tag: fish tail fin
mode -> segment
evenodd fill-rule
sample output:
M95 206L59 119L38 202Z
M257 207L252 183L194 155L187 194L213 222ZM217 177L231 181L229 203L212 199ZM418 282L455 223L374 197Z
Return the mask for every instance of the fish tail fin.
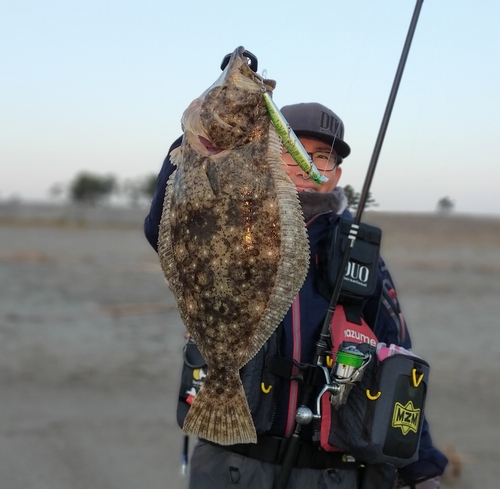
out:
M184 421L183 430L186 434L191 434L221 445L231 445L241 443L257 443L257 435L241 380L237 372L229 378L224 379L224 388L217 378L211 377L209 369L203 386L197 394Z

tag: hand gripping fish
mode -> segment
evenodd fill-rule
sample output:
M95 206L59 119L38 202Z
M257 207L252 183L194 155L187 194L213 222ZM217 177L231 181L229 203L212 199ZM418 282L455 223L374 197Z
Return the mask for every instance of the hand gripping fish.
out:
M276 82L264 79L252 71L241 47L233 52L227 66L218 80L185 110L182 120L184 135L182 145L170 155L176 169L167 186L158 240L160 264L175 296L181 317L208 365L208 372L203 386L195 398L183 425L184 432L224 445L257 442L257 435L238 372L261 348L279 324L302 285L308 270L309 248L304 221L295 186L281 168L281 140L271 123L263 96L264 92L272 93Z

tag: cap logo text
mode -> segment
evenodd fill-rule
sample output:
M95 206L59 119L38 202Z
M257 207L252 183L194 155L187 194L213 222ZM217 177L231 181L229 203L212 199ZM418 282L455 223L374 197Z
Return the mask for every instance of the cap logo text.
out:
M340 126L338 119L327 113L322 111L321 116L320 127L320 131L325 133L329 132L337 136L342 137L341 133Z

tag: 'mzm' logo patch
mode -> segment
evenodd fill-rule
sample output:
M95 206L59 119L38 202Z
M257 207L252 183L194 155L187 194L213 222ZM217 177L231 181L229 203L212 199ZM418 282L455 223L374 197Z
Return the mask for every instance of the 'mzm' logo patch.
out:
M400 428L403 434L406 435L410 431L417 433L419 424L420 413L420 409L416 409L411 401L407 401L409 402L404 406L398 402L395 403L392 421L392 426L395 428Z

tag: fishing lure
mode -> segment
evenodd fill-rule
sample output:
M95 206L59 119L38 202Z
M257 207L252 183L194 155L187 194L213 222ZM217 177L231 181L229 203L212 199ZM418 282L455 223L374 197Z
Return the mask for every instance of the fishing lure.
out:
M328 178L321 174L314 164L298 138L289 125L285 118L276 105L268 92L264 92L263 97L273 125L283 142L283 144L299 167L313 180L319 184L328 181Z

